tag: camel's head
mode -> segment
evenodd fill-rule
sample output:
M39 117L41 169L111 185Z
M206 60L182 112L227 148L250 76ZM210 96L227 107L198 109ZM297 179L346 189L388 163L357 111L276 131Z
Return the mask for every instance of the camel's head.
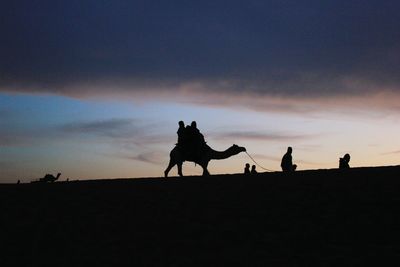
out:
M247 150L243 147L241 147L235 144L233 145L232 145L230 149L232 150L232 153L237 154L241 152L245 152Z

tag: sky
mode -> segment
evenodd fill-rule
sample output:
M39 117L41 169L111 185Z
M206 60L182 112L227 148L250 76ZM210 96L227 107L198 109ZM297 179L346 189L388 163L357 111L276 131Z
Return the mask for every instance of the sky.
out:
M62 172L61 180L145 177L161 177L168 163L170 152L177 140L178 121L183 120L188 124L195 120L210 146L217 150L224 150L233 144L243 145L260 165L271 170L280 170L280 161L288 146L293 146L293 161L301 169L337 168L339 158L349 152L351 156L350 166L398 165L400 161L399 121L400 101L400 18L398 14L400 2L391 0L277 1L151 1L59 0L26 1L14 0L0 3L0 179L0 183L28 182L50 173ZM246 162L254 164L247 155L243 153L228 159L210 162L209 170L212 174L242 172ZM202 173L200 166L185 162L184 175L198 175ZM177 174L174 168L170 175Z

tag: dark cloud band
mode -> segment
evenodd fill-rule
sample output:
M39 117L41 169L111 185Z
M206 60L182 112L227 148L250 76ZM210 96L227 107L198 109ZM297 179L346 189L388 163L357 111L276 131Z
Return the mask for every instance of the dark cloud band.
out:
M122 1L113 2L94 1L55 1L46 0L39 3L30 1L10 1L0 8L2 41L0 49L0 91L43 92L74 96L94 96L113 93L118 90L124 93L135 93L152 90L175 91L187 83L201 83L198 89L237 94L245 92L262 95L301 97L323 97L368 94L383 91L399 92L400 38L398 31L400 24L398 12L400 5L399 1L311 1L306 4L295 1L230 1L228 6L225 1L202 1L197 3L184 1ZM98 83L109 85L97 87Z

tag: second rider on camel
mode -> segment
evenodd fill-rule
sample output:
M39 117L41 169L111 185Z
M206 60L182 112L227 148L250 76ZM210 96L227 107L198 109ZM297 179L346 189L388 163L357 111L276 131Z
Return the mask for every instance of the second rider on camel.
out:
M196 121L192 121L191 125L184 126L184 122L180 120L179 124L179 128L177 132L178 136L178 146L184 154L185 153L189 158L198 159L201 155L201 150L206 144L204 137L201 133L197 127Z

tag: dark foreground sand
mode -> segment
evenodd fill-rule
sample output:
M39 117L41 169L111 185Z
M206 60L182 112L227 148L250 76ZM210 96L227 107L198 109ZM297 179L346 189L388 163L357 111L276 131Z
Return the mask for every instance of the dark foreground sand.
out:
M383 167L352 169L347 171L331 170L305 171L287 175L280 173L266 173L255 176L233 175L202 177L83 181L66 183L40 184L0 185L1 230L0 243L0 266L18 265L23 266L112 266L121 265L142 266L228 266L235 263L244 266L307 266L314 264L321 266L364 266L368 264L385 266L394 261L400 262L400 167Z

